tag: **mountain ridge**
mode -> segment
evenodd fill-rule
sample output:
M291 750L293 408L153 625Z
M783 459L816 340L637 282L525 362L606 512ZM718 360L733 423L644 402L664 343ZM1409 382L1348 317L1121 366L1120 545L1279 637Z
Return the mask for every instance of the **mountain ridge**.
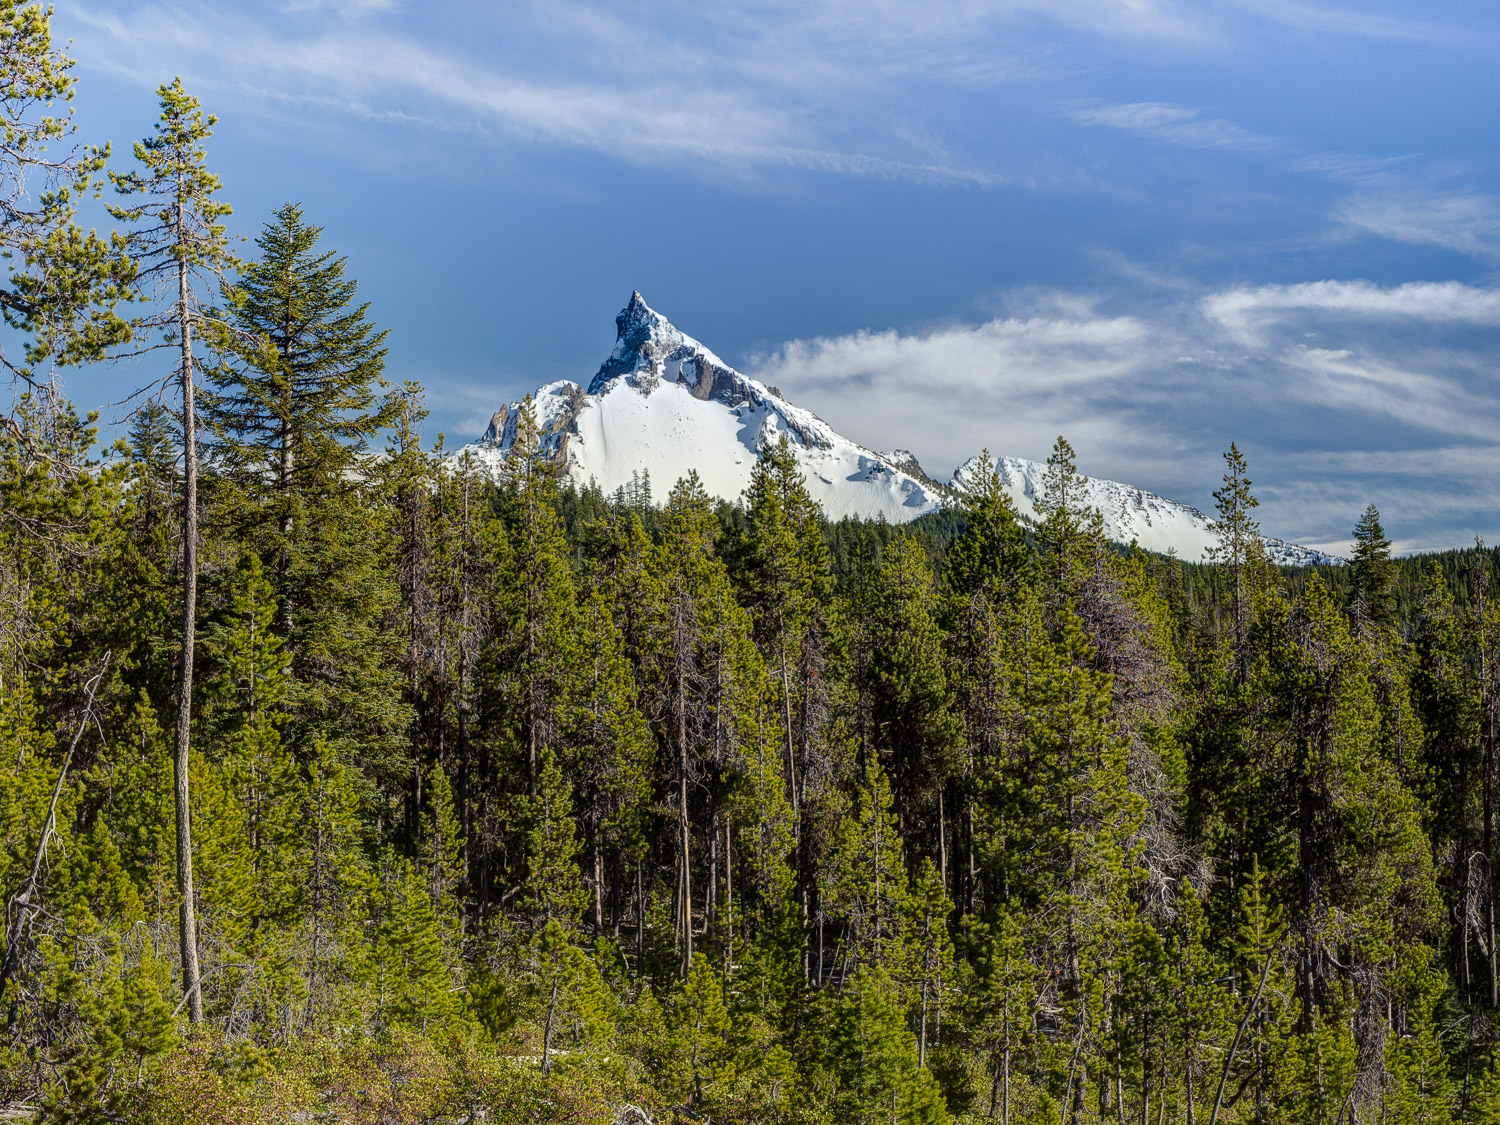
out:
M830 517L882 518L901 524L950 505L966 489L978 458L966 459L945 483L932 478L908 449L880 453L844 437L819 416L788 401L779 390L740 372L649 306L637 289L616 318L616 346L586 385L564 379L540 386L531 396L541 448L576 485L592 482L611 493L642 473L669 484L695 469L709 494L732 502L741 496L764 443L787 437L813 497ZM1106 534L1113 540L1198 561L1216 540L1210 518L1196 508L1122 482L1089 478L1085 496L1103 514ZM521 402L508 402L495 411L483 436L458 450L497 470L513 448ZM1045 465L1024 458L996 457L996 470L1023 517L1034 520ZM1271 538L1265 540L1272 562L1302 565L1340 560L1323 552Z

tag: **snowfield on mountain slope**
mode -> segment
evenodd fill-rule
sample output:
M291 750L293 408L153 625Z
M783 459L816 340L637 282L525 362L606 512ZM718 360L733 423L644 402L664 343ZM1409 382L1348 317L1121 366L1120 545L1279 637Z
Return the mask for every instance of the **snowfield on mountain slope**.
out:
M762 445L786 435L806 479L808 490L829 518L856 517L905 523L951 502L951 497L929 480L910 451L874 452L844 437L811 412L786 402L778 390L732 369L715 354L650 308L637 291L616 319L618 341L587 387L569 380L546 384L531 396L543 448L578 486L594 480L607 494L631 483L633 475L649 473L655 501L662 502L673 483L695 470L709 495L732 501L742 496ZM1108 536L1197 562L1217 540L1208 517L1196 509L1123 483L1090 479L1086 500L1101 510ZM1024 459L1002 456L996 468L1022 515L1035 519L1045 465ZM495 469L513 447L520 403L511 402L496 411L484 436L462 449ZM1273 561L1300 564L1335 561L1320 552L1275 540L1266 541ZM955 472L948 488L962 492L977 459L970 459Z
M1161 553L1172 551L1186 561L1203 561L1218 542L1210 517L1197 509L1127 484L1090 477L1084 491L1084 502L1101 512L1107 537L1121 543L1135 542L1145 549ZM1021 516L1037 521L1042 518L1037 505L1044 492L1045 463L1014 457L997 457L994 469ZM1265 546L1272 562L1284 565L1307 565L1339 561L1321 552L1277 539L1266 539ZM971 484L980 458L975 457L961 464L949 482L952 489L961 493Z
M649 308L637 293L617 318L618 338L614 351L584 391L578 383L560 382L541 387L532 397L545 450L563 462L567 476L579 486L593 480L607 493L630 483L633 474L648 471L658 503L676 481L695 469L709 495L734 501L745 489L762 445L786 436L804 473L809 491L830 518L883 516L892 523L904 523L941 506L940 492L840 435L812 413L785 402L775 390L728 367L716 355ZM513 446L519 402L498 410L485 437L465 448L490 465L498 465Z

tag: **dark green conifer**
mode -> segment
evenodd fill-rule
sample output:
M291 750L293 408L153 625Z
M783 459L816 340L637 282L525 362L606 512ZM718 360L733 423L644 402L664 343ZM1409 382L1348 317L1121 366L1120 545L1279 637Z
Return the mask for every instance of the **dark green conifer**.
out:
M876 967L862 967L835 1006L830 1038L830 1060L836 1091L832 1109L835 1120L866 1125L938 1125L949 1120L938 1085L930 1073L918 1063L916 1041L907 1023L895 989L885 971Z
M392 408L378 400L384 365L386 332L377 330L368 317L369 303L357 304L357 283L347 276L347 259L318 246L323 229L306 223L301 206L289 202L277 209L256 240L261 256L243 267L226 314L231 330L219 334L223 360L208 373L213 392L205 402L205 420L214 433L215 468L252 508L240 518L252 518L261 547L284 576L294 569L301 525L338 494L356 484L348 478L375 432L390 419Z
M1214 492L1217 516L1212 526L1220 543L1210 551L1210 557L1228 569L1231 580L1231 604L1234 646L1242 676L1247 668L1248 655L1246 647L1250 594L1250 572L1263 557L1258 523L1250 514L1260 501L1251 493L1247 462L1235 443L1231 443L1231 449L1223 455L1226 466L1222 487Z
M1354 530L1353 550L1350 565L1354 596L1359 609L1377 626L1387 625L1394 613L1394 567L1391 561L1391 543L1385 536L1377 508L1372 503L1363 513Z

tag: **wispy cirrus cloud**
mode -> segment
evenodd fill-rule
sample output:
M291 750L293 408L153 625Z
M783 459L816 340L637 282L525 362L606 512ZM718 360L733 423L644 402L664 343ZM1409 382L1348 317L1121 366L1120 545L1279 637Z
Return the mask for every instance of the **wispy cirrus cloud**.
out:
M941 185L991 186L1014 181L1011 175L929 158L930 152L906 158L832 146L811 120L795 86L808 80L800 70L797 83L774 90L722 79L721 75L745 70L742 57L717 69L706 59L642 26L578 9L565 22L571 32L585 31L599 52L606 43L624 58L638 53L660 60L683 55L682 65L645 68L544 67L477 62L450 48L436 47L362 17L396 10L378 0L293 5L292 13L322 17L283 27L232 10L202 6L138 7L125 14L109 9L80 9L87 31L110 44L107 67L145 82L191 61L197 81L261 99L265 105L313 103L366 119L406 121L460 132L591 151L644 165L694 161L740 172L776 166ZM571 70L581 75L568 81L556 77Z
M1258 329L1294 314L1315 314L1326 317L1358 317L1422 321L1452 325L1500 325L1500 290L1453 282L1414 282L1385 287L1363 280L1323 280L1287 285L1267 285L1229 289L1206 296L1199 303L1205 315L1248 343L1258 339Z
M1500 196L1488 193L1445 191L1440 187L1423 192L1398 183L1381 189L1377 187L1356 193L1341 208L1338 217L1349 226L1400 242L1440 247L1478 258L1492 260L1500 259Z
M1270 22L1299 30L1332 34L1348 37L1382 40L1475 50L1493 49L1496 44L1492 36L1475 36L1473 28L1440 19L1429 20L1412 17L1413 7L1404 4L1383 12L1373 5L1357 8L1342 4L1321 4L1295 0L1230 0L1234 6Z
M1071 115L1080 124L1109 127L1143 135L1154 140L1186 147L1271 153L1285 150L1285 142L1249 131L1229 120L1204 116L1200 110L1161 102L1141 102L1115 105L1081 105L1073 108Z

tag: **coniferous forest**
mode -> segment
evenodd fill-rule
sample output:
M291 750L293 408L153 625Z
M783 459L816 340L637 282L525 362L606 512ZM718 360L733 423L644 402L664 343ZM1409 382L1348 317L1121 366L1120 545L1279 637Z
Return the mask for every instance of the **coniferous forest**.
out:
M561 483L524 411L515 453L495 477L425 433L421 388L386 369L384 335L345 261L295 203L249 220L243 257L212 161L212 120L176 81L130 157L70 145L70 63L50 40L45 10L0 2L6 319L20 343L4 359L18 391L0 432L0 891L5 897L0 1097L20 1115L61 1122L702 1122L1409 1123L1500 1122L1496 921L1496 558L1484 548L1395 560L1374 506L1357 521L1349 566L1281 570L1264 559L1246 459L1226 453L1214 561L1195 565L1106 543L1064 440L1050 459L1041 522L1023 524L992 472L948 510L905 528L822 518L785 443L765 449L741 504L711 502L694 477L605 493ZM151 381L116 441L64 400L60 372L125 356ZM85 231L78 216L99 190L114 232Z

